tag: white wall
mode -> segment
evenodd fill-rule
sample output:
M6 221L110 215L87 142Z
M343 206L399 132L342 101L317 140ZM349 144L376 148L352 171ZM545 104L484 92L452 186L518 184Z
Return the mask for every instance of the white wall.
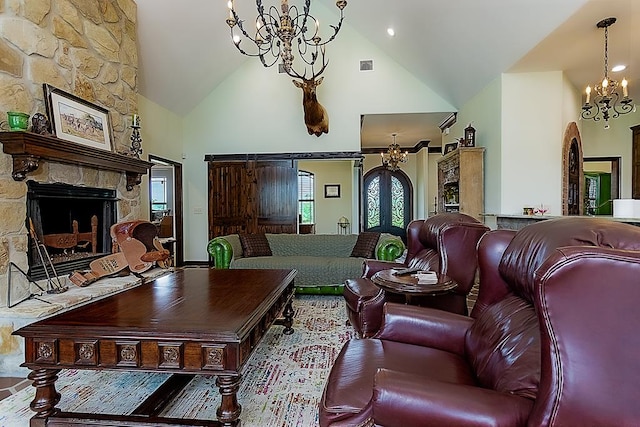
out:
M523 206L549 205L549 215L562 215L562 145L564 132L566 125L563 113L563 77L561 72L503 74L502 105L502 165L501 214L521 214Z
M178 162L182 162L183 142L183 118L156 104L142 96L138 94L138 113L140 117L141 133L143 153L141 158L148 159L148 155L153 155ZM143 180L139 190L141 194L140 202L143 214L145 218L149 218L149 174L143 176Z
M503 160L502 153L503 136L502 123L502 79L498 78L489 84L466 104L459 111L456 124L452 126L448 136L443 135L443 145L463 137L465 127L471 122L476 131L476 146L485 147L484 162L484 186L485 190L484 199L486 213L502 213L502 191L503 181L502 164Z
M298 161L298 169L308 171L314 173L315 177L315 229L317 234L337 234L337 220L343 216L347 217L352 224L352 233L357 233L357 230L353 226L352 198L356 195L352 186L352 176L353 162L349 160L320 160L316 161ZM341 194L339 198L324 198L324 184L336 184L340 185Z

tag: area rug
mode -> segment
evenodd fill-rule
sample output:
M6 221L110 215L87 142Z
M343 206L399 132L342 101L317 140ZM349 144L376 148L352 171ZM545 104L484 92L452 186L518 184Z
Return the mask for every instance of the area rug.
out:
M242 409L241 418L243 426L260 427L310 427L318 425L318 413L317 406L329 371L342 345L354 335L352 328L346 325L346 313L343 298L338 296L298 295L294 300L294 335L284 335L282 326L272 326L243 369L243 377L238 396ZM56 385L63 398L57 406L64 411L98 413L129 414L147 396L160 386L169 374L96 371L62 370ZM220 397L214 376L195 376L191 382L164 412L163 416L181 418L216 419L216 410L220 402ZM0 402L0 425L8 427L27 427L33 413L28 407L35 393L33 387L28 387Z

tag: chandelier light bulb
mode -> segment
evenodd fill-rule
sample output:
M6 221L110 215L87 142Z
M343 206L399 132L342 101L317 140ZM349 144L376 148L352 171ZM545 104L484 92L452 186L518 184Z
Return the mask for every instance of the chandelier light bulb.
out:
M624 97L628 97L628 81L625 79L627 78L623 78L621 83L623 90L623 95Z

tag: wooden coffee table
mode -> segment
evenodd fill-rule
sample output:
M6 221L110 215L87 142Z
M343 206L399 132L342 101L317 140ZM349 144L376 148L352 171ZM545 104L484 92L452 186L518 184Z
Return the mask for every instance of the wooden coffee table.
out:
M33 371L28 375L37 391L30 408L37 413L31 420L31 426L96 425L143 425L147 426L190 425L238 426L241 407L236 398L241 378L240 370L272 323L285 324L284 334L292 333L294 282L296 270L223 270L196 268L178 271L127 291L29 325L14 333L25 338L25 366ZM61 397L54 387L58 372L63 368L84 369L101 369L175 373L129 416L68 413L55 408ZM216 374L222 401L217 411L218 421L173 419L158 417L163 409L191 380L195 374ZM282 312L284 320L277 319Z
M371 279L373 283L379 286L385 291L403 295L407 304L411 304L411 298L414 296L428 296L439 295L450 291L457 287L457 283L446 276L439 276L436 284L418 284L418 280L415 276L411 275L398 276L393 274L395 270L383 270L374 274Z

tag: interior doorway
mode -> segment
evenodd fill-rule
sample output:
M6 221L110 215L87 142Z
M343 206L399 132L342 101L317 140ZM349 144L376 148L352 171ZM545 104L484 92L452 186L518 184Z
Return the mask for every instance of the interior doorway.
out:
M150 171L149 202L150 221L157 225L159 230L159 237L167 239L174 238L173 248L175 265L181 267L184 263L183 211L182 164L171 160L149 155L149 161L153 164Z
M601 201L597 199L591 200L593 195L588 193L585 188L585 201L595 204L592 209L588 209L585 205L585 214L599 214L598 211L602 210L603 214L612 215L613 209L613 200L620 198L620 171L621 157L585 157L583 160L583 166L585 177L600 175L608 176L608 179L601 181L606 184L610 180L609 188L595 190L595 194L602 195ZM585 186L588 181L585 178ZM609 209L602 209L604 207Z

